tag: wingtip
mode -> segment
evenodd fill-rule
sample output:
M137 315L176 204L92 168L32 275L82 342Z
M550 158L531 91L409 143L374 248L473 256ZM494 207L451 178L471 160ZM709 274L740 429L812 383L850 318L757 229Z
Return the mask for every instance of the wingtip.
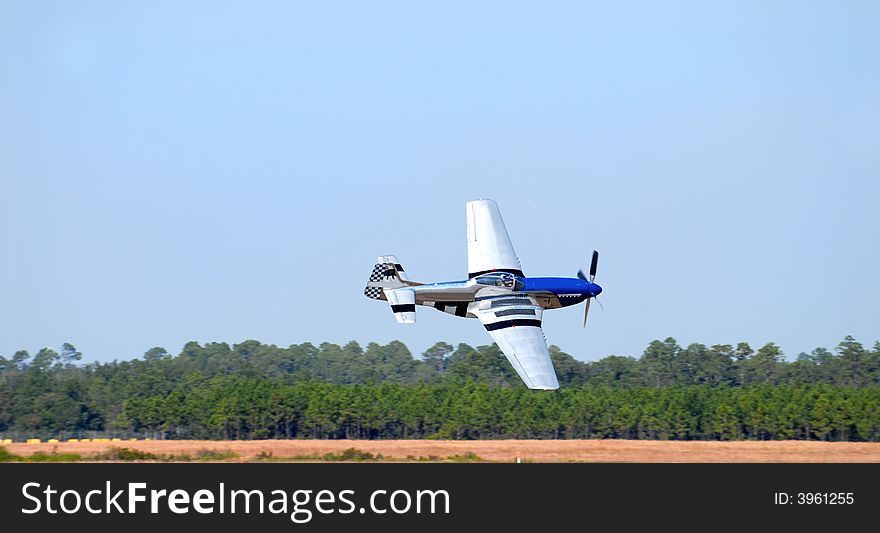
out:
M482 203L486 202L494 204L498 205L497 204L497 202L492 199L488 198L480 198L472 200L466 202L468 205L478 203Z
M526 384L530 389L537 390L558 390L560 387L558 380L553 375L552 379L548 379L538 380L542 383L536 383Z

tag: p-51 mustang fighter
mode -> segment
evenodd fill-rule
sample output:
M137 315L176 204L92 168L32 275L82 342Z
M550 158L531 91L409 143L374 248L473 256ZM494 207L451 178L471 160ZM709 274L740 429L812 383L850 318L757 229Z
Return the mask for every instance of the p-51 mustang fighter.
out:
M570 306L586 301L584 319L585 326L591 299L602 292L602 288L594 283L599 253L593 252L589 278L578 270L577 278L525 277L496 203L492 200L475 200L467 203L468 280L436 283L410 282L396 256L379 256L363 293L369 298L388 301L398 323L414 323L416 319L416 305L422 305L461 317L479 319L529 389L556 390L559 386L541 325L543 310Z

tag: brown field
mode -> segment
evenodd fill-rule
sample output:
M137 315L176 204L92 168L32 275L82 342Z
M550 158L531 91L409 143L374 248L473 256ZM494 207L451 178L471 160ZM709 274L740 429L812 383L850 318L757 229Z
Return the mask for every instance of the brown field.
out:
M12 444L3 446L16 455L28 455L38 452L76 453L85 457L115 447L126 447L156 454L195 455L201 450L230 451L239 456L229 462L253 460L260 453L271 453L275 460L340 452L352 448L382 455L387 461L432 456L443 460L450 456L472 453L487 461L512 462L518 457L528 462L638 462L661 463L744 462L762 463L781 462L813 463L880 462L880 443L823 442L807 441L753 441L731 442L678 441L580 440L491 440L471 441L415 440L382 440L376 441L352 440L176 441L142 440L115 442Z

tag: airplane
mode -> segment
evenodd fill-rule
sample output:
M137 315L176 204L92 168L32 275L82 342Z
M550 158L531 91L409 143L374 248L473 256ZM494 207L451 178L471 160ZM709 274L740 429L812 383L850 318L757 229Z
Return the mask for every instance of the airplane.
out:
M576 278L548 277L525 277L496 202L487 198L466 203L467 223L468 280L424 284L410 280L395 255L379 256L363 293L369 298L388 301L397 323L414 323L416 319L416 305L427 306L459 317L478 318L528 388L539 390L557 390L559 385L541 325L543 310L568 307L585 301L584 328L586 323L591 301L603 291L595 281L599 252L593 251L588 277L579 269Z

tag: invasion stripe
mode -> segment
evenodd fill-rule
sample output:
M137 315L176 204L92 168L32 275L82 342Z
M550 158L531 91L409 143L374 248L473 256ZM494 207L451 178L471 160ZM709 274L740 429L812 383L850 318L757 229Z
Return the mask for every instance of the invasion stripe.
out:
M415 304L399 304L397 305L391 305L392 310L394 313L405 312L415 312Z
M493 270L487 270L468 274L469 279L486 274L499 272L503 272L510 273L516 275L520 277L525 277L523 271L516 269L495 269Z
M541 327L541 321L536 319L514 319L484 325L487 331L492 331L518 326L528 326Z
M511 305L533 305L530 299L526 298L509 298L504 300L499 299L491 302L491 308L500 307Z
M495 316L498 317L514 315L529 315L536 316L536 311L532 308L517 308L513 309L502 309L495 312Z

